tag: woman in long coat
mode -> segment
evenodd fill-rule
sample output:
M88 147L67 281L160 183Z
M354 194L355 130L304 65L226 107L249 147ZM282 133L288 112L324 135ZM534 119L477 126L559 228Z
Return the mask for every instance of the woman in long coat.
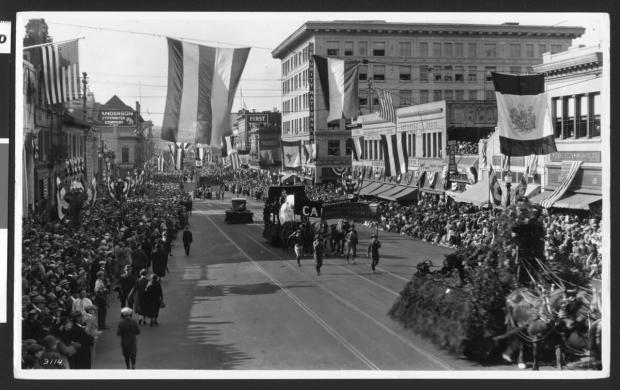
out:
M145 314L146 300L145 292L147 285L150 282L146 276L148 272L144 269L140 271L140 277L135 284L134 291L131 295L134 296L135 294L134 309L135 313L139 315L139 324L146 323L144 318Z
M156 274L152 274L151 279L146 286L145 295L144 315L150 319L150 326L157 325L157 320L159 313L160 308L163 301L163 291L159 282L159 278Z
M160 277L164 277L166 273L167 264L167 260L168 254L162 246L161 244L158 244L157 249L152 255L152 267L155 274Z

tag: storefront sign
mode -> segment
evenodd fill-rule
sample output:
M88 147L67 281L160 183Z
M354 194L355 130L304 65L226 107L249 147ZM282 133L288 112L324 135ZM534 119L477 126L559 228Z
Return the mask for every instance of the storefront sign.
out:
M601 151L560 151L558 152L554 152L550 154L550 159L552 162L571 161L579 161L597 163L601 162Z
M104 126L135 126L134 112L131 110L102 110L99 114L99 121L103 123Z
M268 121L268 115L264 114L248 114L247 117L247 121L253 123L267 123Z
M438 172L442 172L445 165L443 161L444 160L430 159L419 159L419 170L422 171Z
M521 156L512 156L507 158L509 158L509 165L512 166L525 166L525 157ZM492 161L493 166L501 166L502 156L500 155L494 155Z
M476 103L454 103L449 105L448 114L449 127L459 127L463 128L476 127L494 127L497 123L497 109L495 103L491 104L482 102Z

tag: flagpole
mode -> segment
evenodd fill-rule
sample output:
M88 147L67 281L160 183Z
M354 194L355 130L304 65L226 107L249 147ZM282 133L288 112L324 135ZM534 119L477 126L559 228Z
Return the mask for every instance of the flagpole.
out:
M75 38L63 41L57 42L51 42L23 47L23 50L27 50L29 49L41 47L56 44L60 44L75 41L82 39L85 39L85 37L77 37L79 38Z

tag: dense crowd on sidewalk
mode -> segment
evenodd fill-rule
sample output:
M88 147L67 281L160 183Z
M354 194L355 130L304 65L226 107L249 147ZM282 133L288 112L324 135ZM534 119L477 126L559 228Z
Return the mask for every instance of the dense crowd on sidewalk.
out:
M136 313L156 321L159 309L158 278L165 276L172 242L181 228L187 223L187 196L179 187L178 182L166 181L147 184L144 196L126 199L116 202L109 199L100 199L90 209L82 211L81 222L78 226L67 220L42 218L31 213L23 219L22 278L22 368L60 368L83 369L91 368L98 336L107 329L107 311L112 299L119 298L122 306L134 306Z

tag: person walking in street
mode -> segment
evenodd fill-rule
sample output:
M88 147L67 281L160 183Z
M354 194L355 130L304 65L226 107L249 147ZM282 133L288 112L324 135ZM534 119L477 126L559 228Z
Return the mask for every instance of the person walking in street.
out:
M147 277L146 278L147 272L146 268L140 271L140 277L137 281L130 295L129 301L133 301L134 305L135 312L139 317L138 323L141 324L146 322L144 319L145 294L145 290L147 285L149 281Z
M303 250L303 240L301 228L300 226L296 231L289 236L289 239L292 239L294 242L294 251L295 253L298 266L300 267L301 265L300 261L302 256Z
M119 287L119 298L121 307L127 307L127 299L129 295L137 280L137 278L132 271L132 268L129 264L124 267L123 273L120 278L119 284L118 289Z
M101 331L107 329L106 325L107 307L107 296L109 291L104 280L105 273L102 270L97 273L97 279L95 283L94 292L95 295L94 302L97 307L98 319L98 327Z
M313 247L315 263L317 274L317 276L319 276L323 262L324 248L323 240L319 234L316 234L315 237L313 244Z
M182 238L186 255L189 256L190 248L190 246L193 241L193 236L191 231L190 231L188 226L187 225L184 232Z
M121 336L121 346L123 355L127 369L135 369L137 354L137 337L140 333L140 329L136 321L132 319L132 309L126 307L121 310L121 317L122 319L117 328L117 336Z
M163 302L163 291L160 283L157 274L152 274L151 279L148 283L145 290L145 298L144 313L145 317L150 318L150 326L157 325L158 323L157 321L160 309L164 306Z
M379 248L381 248L381 244L376 233L371 236L371 242L368 247L367 253L368 257L372 257L371 267L373 272L375 272L375 269L379 262Z
M348 230L345 236L345 257L348 265L351 261L355 265L356 249L358 243L358 239L357 232L353 224Z
M167 262L168 254L165 249L163 244L161 242L157 244L157 247L152 256L152 262L153 272L160 277L165 277L167 268Z

